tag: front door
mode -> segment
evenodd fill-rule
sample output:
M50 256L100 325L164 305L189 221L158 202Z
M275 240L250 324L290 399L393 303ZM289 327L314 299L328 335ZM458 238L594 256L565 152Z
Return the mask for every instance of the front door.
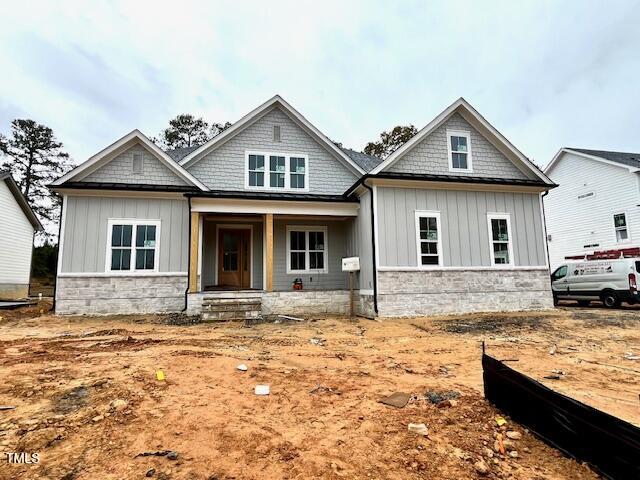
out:
M250 284L250 230L246 229L231 229L225 228L219 230L218 243L218 285L222 287L243 288L249 288Z

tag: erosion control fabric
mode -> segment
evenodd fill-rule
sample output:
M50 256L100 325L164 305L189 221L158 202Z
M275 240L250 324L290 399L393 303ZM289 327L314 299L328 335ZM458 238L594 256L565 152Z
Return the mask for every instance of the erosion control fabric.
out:
M498 408L553 446L578 460L587 462L602 475L612 479L640 479L640 429L624 421L551 390L540 383L512 369L503 363L483 353L482 360L485 397Z

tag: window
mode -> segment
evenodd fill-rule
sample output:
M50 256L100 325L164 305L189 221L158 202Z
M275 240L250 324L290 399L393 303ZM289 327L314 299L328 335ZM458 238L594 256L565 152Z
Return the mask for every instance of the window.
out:
M305 226L287 226L287 274L304 273L328 273L327 260L327 227Z
M418 266L423 267L442 266L441 236L440 217L440 212L422 211L416 211L416 228L417 258Z
M490 245L491 266L508 266L513 265L512 243L510 223L510 216L507 214L488 214L488 221Z
M447 137L449 160L449 171L457 171L472 172L472 162L471 149L470 132L452 131L447 130Z
M626 219L626 213L619 213L613 215L616 240L616 242L625 242L629 240L628 229Z
M273 155L269 157L270 163L270 188L284 188L285 186L286 164L284 156L273 156Z
M299 157L290 157L290 184L291 188L305 189L305 158Z
M279 125L274 125L273 128L273 141L276 142L280 142L281 140L281 130Z
M153 272L157 271L157 265L158 245L160 222L145 220L108 220L108 244L106 270L113 272Z
M267 190L292 191L300 191L307 192L309 188L308 169L308 156L303 154L292 154L261 152L246 152L246 161L245 189L257 188Z
M552 280L555 281L565 277L567 275L568 267L566 266L560 266L552 275Z
M248 155L248 178L249 186L257 186L261 187L264 186L264 155Z
M144 169L144 163L143 156L142 154L134 153L133 155L132 172L138 174L142 174Z

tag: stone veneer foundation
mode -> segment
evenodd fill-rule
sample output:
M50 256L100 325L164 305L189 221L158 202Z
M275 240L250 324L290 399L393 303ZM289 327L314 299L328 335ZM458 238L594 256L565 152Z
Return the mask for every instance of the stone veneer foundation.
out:
M378 297L379 317L403 317L439 314L496 311L538 310L554 308L548 269L500 269L462 270L378 271Z
M151 313L180 312L184 307L185 293L187 286L187 276L171 276L155 275L153 276L95 276L61 277L57 278L55 310L57 314L68 315L132 314Z

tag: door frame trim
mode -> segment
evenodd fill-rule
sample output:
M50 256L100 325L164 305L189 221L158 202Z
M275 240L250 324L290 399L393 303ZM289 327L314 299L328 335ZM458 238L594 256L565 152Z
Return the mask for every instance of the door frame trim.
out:
M249 230L249 258L250 282L249 288L254 288L254 279L253 256L254 255L253 248L253 225L247 224L216 224L215 243L214 270L214 281L215 285L218 285L219 245L218 246L219 238L219 229L236 230Z

